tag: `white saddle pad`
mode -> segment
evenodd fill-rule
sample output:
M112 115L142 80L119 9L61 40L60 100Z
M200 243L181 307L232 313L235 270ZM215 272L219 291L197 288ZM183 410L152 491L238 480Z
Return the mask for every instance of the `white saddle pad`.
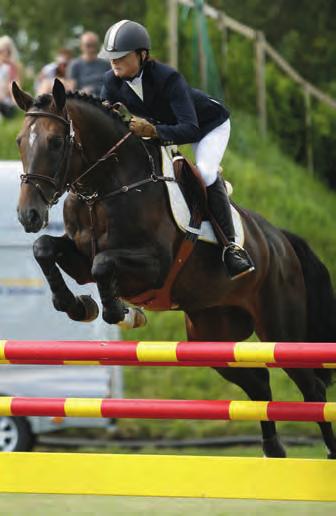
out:
M176 225L184 232L186 232L190 221L190 212L188 206L180 189L176 182L166 182L172 212ZM240 214L232 205L231 208L235 231L235 240L238 245L243 246L244 244L244 232ZM218 242L210 222L208 221L203 221L200 229L201 231L199 239L206 242L214 244L218 244ZM174 173L172 159L169 152L169 148L161 147L162 153L162 159L163 175L167 177L174 177ZM232 187L230 183L227 183L227 189L230 194L232 191Z

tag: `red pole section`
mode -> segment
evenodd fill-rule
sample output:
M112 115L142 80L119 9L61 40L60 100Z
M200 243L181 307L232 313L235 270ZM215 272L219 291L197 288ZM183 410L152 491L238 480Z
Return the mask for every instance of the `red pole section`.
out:
M287 342L280 342L275 345L274 357L276 362L302 362L300 361L309 362L336 362L336 343L329 343L323 342L309 343Z
M5 343L4 350L4 355L6 360L19 360L58 361L96 361L112 359L117 361L120 360L137 360L136 349L137 345L137 341L34 341L20 341L10 340Z
M131 418L180 419L229 420L229 411L230 401L188 400L157 400L127 399L117 400L105 399L102 403L102 417Z

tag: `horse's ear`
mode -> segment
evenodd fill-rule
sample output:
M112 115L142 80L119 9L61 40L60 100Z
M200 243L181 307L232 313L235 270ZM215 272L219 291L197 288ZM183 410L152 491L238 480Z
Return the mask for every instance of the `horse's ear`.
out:
M66 99L66 94L65 89L63 84L59 79L55 78L52 93L56 106L58 111L62 111L65 105Z
M13 81L12 86L12 90L13 96L19 108L20 108L24 111L28 111L31 107L33 103L34 100L32 96L26 92L22 90L21 89L15 81Z

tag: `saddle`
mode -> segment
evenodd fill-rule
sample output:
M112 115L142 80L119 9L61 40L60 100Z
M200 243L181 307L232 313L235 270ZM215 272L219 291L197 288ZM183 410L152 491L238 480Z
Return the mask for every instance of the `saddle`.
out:
M193 219L195 216L197 224L203 221L210 221L214 230L216 237L223 247L227 246L229 241L220 228L208 208L206 187L198 168L188 159L179 153L174 153L172 158L174 173L176 180L180 187L182 193L188 206L188 207ZM198 227L199 230L200 223Z
M201 223L205 216L207 216L207 195L206 188L199 171L195 165L191 163L188 159L179 153L176 153L173 157L172 161L175 178L188 206L191 216L189 227L196 229L199 229Z

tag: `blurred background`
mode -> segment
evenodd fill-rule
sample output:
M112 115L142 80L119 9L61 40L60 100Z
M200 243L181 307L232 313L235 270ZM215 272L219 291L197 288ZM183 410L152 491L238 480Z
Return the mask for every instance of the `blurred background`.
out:
M231 111L232 135L223 163L224 176L233 184L235 201L262 214L274 224L298 233L305 238L328 268L335 284L336 276L336 234L334 228L336 217L336 134L336 3L332 0L275 0L208 0L125 0L121 2L77 0L50 0L47 5L43 0L0 0L0 104L1 100L1 81L18 80L24 88L34 94L47 90L55 76L68 80L66 69L82 53L81 36L91 30L98 36L97 53L104 60L101 44L107 29L113 23L125 18L140 22L148 28L152 38L152 56L179 69L193 86L203 89L226 104ZM246 399L234 385L224 383L214 371L189 368L123 368L123 393L127 397ZM113 425L113 434L104 435L105 444L113 448L117 441L133 440L192 439L208 439L217 445L223 437L234 439L246 433L252 442L259 438L259 425L253 423L125 420ZM0 178L5 182L8 171L7 160L18 161L15 137L22 123L22 116L4 93L0 125ZM123 333L121 337L133 340L184 340L183 314L178 313L150 314L147 328ZM298 400L298 393L281 371L274 370L271 374L275 400ZM311 424L283 423L278 425L281 433L299 440L318 437L318 428ZM316 447L293 448L292 454L316 456L325 456L319 443ZM74 436L102 436L99 429L82 430ZM98 330L102 338L109 331L101 321ZM259 447L245 453L261 455ZM16 200L13 193L12 206L14 221ZM335 387L330 390L330 400L335 397ZM182 151L189 154L191 150L186 146ZM0 261L4 256L0 246ZM48 338L58 338L55 333ZM9 333L4 338L13 338Z

